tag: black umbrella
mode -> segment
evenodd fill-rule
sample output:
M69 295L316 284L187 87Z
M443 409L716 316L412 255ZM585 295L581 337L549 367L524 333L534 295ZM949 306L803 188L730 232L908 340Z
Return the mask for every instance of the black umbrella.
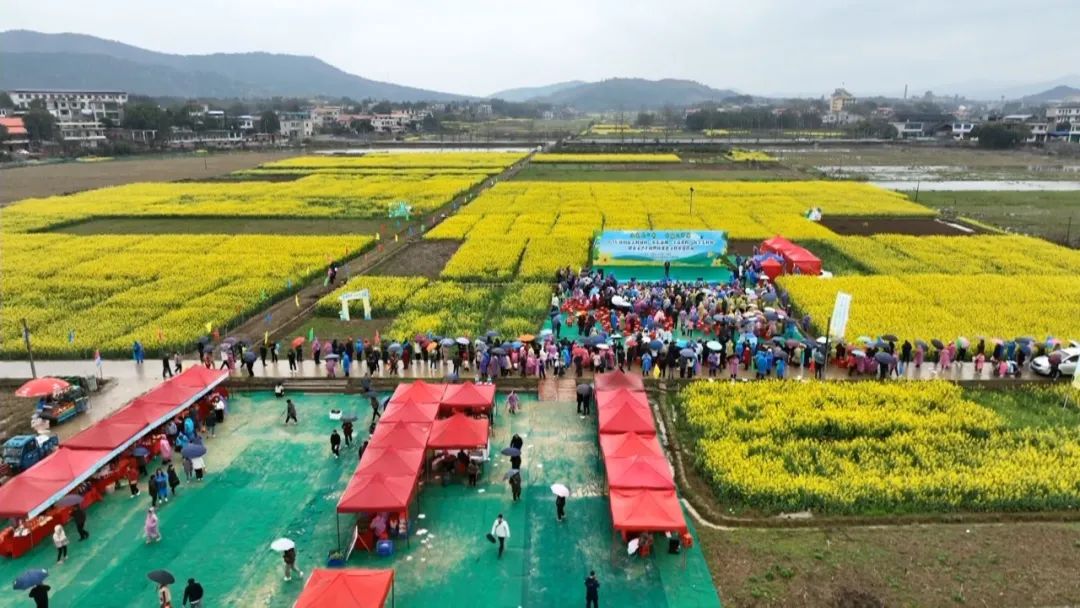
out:
M56 506L63 508L65 507L69 507L82 504L83 497L77 494L70 494L63 497L57 501Z
M14 580L13 587L14 590L26 590L42 583L48 576L47 570L43 569L30 569L21 574Z
M583 384L585 383L577 385L576 390L577 394L581 395L585 395L591 392L592 388L589 384Z
M163 585L169 585L175 583L175 578L172 574L165 570L155 570L148 573L147 576L153 582Z
M606 341L600 336L590 336L585 340L585 344L589 346L595 346L603 343Z
M889 342L894 342L898 341L898 337L892 334L886 334L880 337L882 339Z
M777 348L778 349L774 349L774 356L778 359L787 361L789 358L789 354L785 351L781 349Z
M931 340L931 344L936 348L939 349L943 349L945 346L943 342L939 339L935 338Z
M257 353L253 350L247 350L243 356L243 360L248 363L253 363L258 359Z
M496 348L491 349L491 353L495 355L500 356L506 355L506 352L504 348L500 347L496 347Z
M892 357L889 353L881 351L875 354L874 358L878 363L887 364L891 362Z
M359 419L357 415L355 414L347 414L349 415L344 415L341 417L341 421L344 422L354 422Z
M509 479L515 475L520 475L520 469L509 469L503 476L503 482Z
M207 453L207 449L203 446L198 444L187 444L181 451L182 456L186 458L191 459L203 456Z
M501 450L501 454L512 457L516 456L520 456L520 450L516 448L506 447Z
M918 339L914 342L916 346L920 346L924 349L926 349L928 345L927 344L926 342L920 339Z

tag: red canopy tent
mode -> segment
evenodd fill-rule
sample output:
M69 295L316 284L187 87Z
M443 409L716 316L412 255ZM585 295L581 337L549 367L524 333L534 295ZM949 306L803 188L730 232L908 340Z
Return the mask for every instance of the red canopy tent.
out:
M404 383L397 386L390 400L392 402L409 398L415 401L422 402L433 402L437 403L441 401L446 389L446 384L430 384L421 380L417 380L407 384Z
M774 237L766 240L761 244L761 249L768 253L782 253L795 246L793 243L781 236L778 235Z
M804 248L796 247L783 253L787 264L787 271L792 274L797 269L800 274L816 276L821 274L822 266L821 260Z
M599 407L599 430L600 434L613 433L639 433L647 435L655 435L655 429L651 409L646 405L634 402L624 401Z
M644 392L644 384L641 376L629 374L619 371L615 371L594 376L594 384L597 391L607 391L623 389L640 392Z
M417 475L404 476L398 475L392 476L379 473L369 474L357 472L350 480L337 506L337 513L369 513L406 511L416 489Z
M375 447L420 448L426 448L431 428L431 423L379 422L367 448Z
M356 470L356 475L363 474L371 475L378 474L393 476L400 476L417 475L422 467L424 450L419 448L371 447L370 443Z
M73 450L62 447L0 487L0 517L15 518L31 518L42 512L62 497L70 492L108 462L111 457L109 450Z
M669 531L687 532L688 530L679 501L674 490L640 489L611 489L610 494L611 509L614 529L624 531L664 532Z
M448 385L440 404L443 410L454 409L482 408L486 411L493 407L496 389L494 385L477 385L471 382L466 382L459 385Z
M621 434L600 434L600 441L601 451L605 459L616 458L626 458L636 456L664 456L662 449L655 435L646 435L635 433L623 433Z
M180 409L168 402L157 402L149 401L144 397L139 397L110 416L108 420L117 424L127 424L138 423L148 427L158 426L159 421L172 415Z
M151 429L149 425L141 422L137 418L121 419L110 417L96 423L83 431L64 441L63 446L70 449L90 449L111 450L123 449L135 442Z
M391 596L393 603L394 573L392 569L373 570L363 569L327 569L315 568L302 591L292 607L296 608L384 608L387 597Z
M762 270L771 281L774 280L784 272L784 265L779 261L774 258L769 258L761 263Z
M487 419L475 418L458 413L447 418L436 420L432 427L427 446L432 449L481 448L488 446L489 434L489 425Z
M200 388L209 388L215 386L228 377L228 371L219 369L210 369L202 365L193 365L169 381L173 384L180 386Z
M396 401L391 401L383 414L379 419L380 423L405 422L419 423L418 422L430 423L437 417L440 405L436 402L420 402L409 398Z
M615 390L598 390L596 394L596 401L598 409L602 410L606 407L614 405L622 405L628 403L648 407L648 400L646 396L643 392L633 391L623 388Z
M634 456L622 458L605 458L605 463L609 488L615 488L674 489L674 480L668 460L661 456Z

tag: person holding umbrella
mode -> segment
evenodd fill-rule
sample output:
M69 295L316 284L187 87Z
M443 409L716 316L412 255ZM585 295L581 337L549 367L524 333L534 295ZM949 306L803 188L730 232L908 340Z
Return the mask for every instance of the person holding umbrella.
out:
M569 495L569 490L564 484L552 484L551 489L556 497L555 501L557 521L563 521L565 517L565 511L566 499Z
M294 572L303 578L304 574L295 566L296 558L296 550L294 545L283 552L283 558L285 574L284 579L286 581L290 581L292 573Z
M42 583L38 583L32 587L28 595L32 599L35 601L35 608L49 608L49 602L48 593L52 588Z

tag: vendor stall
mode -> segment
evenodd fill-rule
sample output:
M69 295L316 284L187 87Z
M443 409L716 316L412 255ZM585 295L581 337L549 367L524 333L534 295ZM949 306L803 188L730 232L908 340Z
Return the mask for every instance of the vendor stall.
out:
M651 434L629 433L622 433L618 434L600 434L601 455L605 458L626 458L636 456L651 456L664 457L663 451L655 435Z
M420 402L430 402L439 403L442 399L446 390L446 384L430 384L421 380L417 380L411 383L404 383L397 386L390 400L391 403L399 400L410 399Z
M490 384L482 385L477 385L471 382L466 382L459 385L448 385L440 404L441 411L446 412L460 410L470 410L485 413L493 409L495 397L495 386Z
M594 377L594 384L597 391L611 391L620 389L624 389L636 392L644 392L644 384L641 376L636 374L630 374L620 371L614 371L609 373L600 374Z
M642 489L612 489L610 493L611 510L614 528L624 534L631 532L661 532L676 531L682 533L689 531L675 490Z
M391 598L391 606L394 606L394 571L390 569L373 570L363 569L324 569L316 568L312 572L301 593L294 604L294 608L381 608L385 606L387 597Z
M599 430L601 434L614 433L638 433L648 435L655 435L655 429L651 410L648 405L637 401L620 400L607 403L609 404L599 406Z
M412 423L430 423L434 421L439 411L439 402L427 402L415 401L411 397L402 399L390 401L380 419L380 424L399 422Z
M605 466L609 488L632 489L675 489L673 474L670 465L664 456L646 455L627 457L611 457L605 458Z

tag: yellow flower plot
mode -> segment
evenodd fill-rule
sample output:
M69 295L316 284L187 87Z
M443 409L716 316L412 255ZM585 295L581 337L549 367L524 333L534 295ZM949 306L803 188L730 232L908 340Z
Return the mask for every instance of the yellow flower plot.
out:
M448 169L505 168L526 157L526 152L448 152L386 153L374 152L358 156L332 155L308 156L296 157L264 164L260 168L271 169L294 168L349 168Z
M1080 430L1073 426L1014 427L990 409L964 398L960 387L943 381L899 383L766 381L751 383L692 383L680 393L681 412L698 438L694 447L697 464L711 479L720 498L770 512L808 510L825 513L864 513L1043 510L1074 509L1080 502Z
M668 153L654 154L641 153L611 154L579 154L557 153L539 153L533 157L532 162L541 163L559 163L568 164L591 163L678 163L682 160L675 154Z
M724 156L729 160L735 162L776 162L778 159L765 152L754 150L733 149Z

